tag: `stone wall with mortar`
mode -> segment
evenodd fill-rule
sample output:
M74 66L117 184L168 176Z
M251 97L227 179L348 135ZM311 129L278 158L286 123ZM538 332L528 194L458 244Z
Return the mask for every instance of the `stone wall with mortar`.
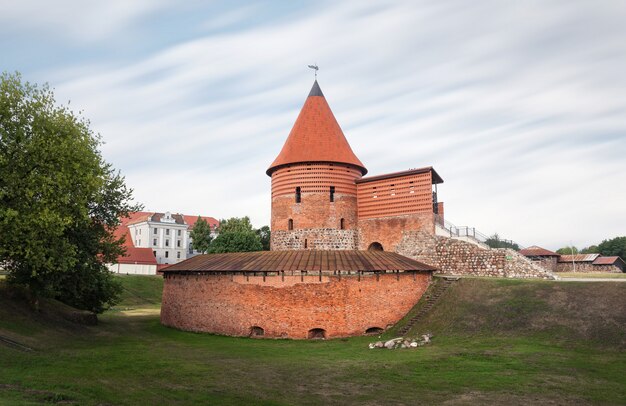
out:
M362 335L369 328L386 328L396 323L416 304L430 283L431 273L399 273L352 275L316 275L262 276L165 273L164 282L161 321L164 325L184 330L236 336L248 336L254 326L264 329L264 337L306 339L311 329L324 329L328 338Z
M445 237L433 235L422 231L415 232L405 232L395 251L401 254L436 267L440 269L440 273L445 274L517 278L534 278L553 279L554 275L549 271L534 263L527 258L510 249L485 249L470 243Z
M303 229L288 231L280 230L272 231L271 238L271 249L275 251L311 249L320 250L352 250L357 249L357 230L347 230L329 229Z
M570 262L559 262L557 268L556 272L578 272L582 273L589 272L604 272L619 273L623 272L620 268L614 265L594 265L590 262L578 262L574 265Z
M403 233L410 231L423 231L434 234L434 213L430 212L428 213L419 213L386 217L363 219L359 218L358 223L358 249L363 250L367 250L370 245L375 242L380 243L385 251L396 251L396 246L403 240Z

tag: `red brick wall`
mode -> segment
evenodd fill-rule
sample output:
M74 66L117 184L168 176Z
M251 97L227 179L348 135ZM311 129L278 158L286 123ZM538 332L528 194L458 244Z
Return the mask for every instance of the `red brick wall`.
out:
M165 325L185 330L206 332L237 336L248 336L253 325L265 329L265 337L285 337L297 339L306 339L310 329L319 328L326 330L327 338L361 335L370 327L385 328L396 323L415 305L426 289L432 276L427 273L401 273L396 274L367 275L322 276L321 281L319 276L275 276L263 276L223 275L166 275L164 282L161 322Z
M385 251L391 251L395 252L398 244L402 240L404 231L425 231L434 235L434 214L431 212L399 216L364 219L359 219L359 245L358 249L365 250L374 242L380 243L383 247Z
M414 213L424 213L433 212L432 186L432 173L428 172L369 181L357 184L358 195L358 217L362 219L402 215Z

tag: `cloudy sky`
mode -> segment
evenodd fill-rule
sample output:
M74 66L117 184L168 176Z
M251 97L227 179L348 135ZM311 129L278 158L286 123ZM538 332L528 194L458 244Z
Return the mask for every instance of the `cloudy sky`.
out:
M579 248L626 232L626 1L498 1L432 0L418 1L288 1L246 2L129 0L90 1L0 0L0 70L20 71L26 81L51 84L60 102L82 111L106 142L102 149L105 158L123 172L137 199L149 210L209 215L219 218L249 215L257 227L270 222L270 181L265 172L284 142L314 80L307 64L318 63L320 85L352 147L371 175L433 165L446 182L439 187L440 200L446 201L446 218L456 224L473 226L487 235L497 232L526 246L536 244L553 249L572 242Z

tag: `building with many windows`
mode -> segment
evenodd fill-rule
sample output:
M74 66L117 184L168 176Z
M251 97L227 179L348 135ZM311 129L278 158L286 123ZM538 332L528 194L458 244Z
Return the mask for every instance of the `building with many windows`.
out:
M128 218L124 219L116 232L117 237L125 236L126 255L119 258L117 263L108 265L110 270L117 273L142 274L156 274L157 269L165 265L175 264L198 254L194 249L190 233L199 216L179 214L148 212L132 212ZM210 225L215 234L220 221L212 217L200 216Z

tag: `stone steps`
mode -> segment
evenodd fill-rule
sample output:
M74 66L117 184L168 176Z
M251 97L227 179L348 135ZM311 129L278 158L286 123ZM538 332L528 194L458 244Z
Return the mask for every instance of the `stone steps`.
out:
M398 333L402 335L406 334L415 324L419 320L432 309L441 296L453 283L453 281L446 279L438 284L430 295L427 297L425 306L421 308L419 312L411 318L409 320L405 325L405 326L400 329Z

